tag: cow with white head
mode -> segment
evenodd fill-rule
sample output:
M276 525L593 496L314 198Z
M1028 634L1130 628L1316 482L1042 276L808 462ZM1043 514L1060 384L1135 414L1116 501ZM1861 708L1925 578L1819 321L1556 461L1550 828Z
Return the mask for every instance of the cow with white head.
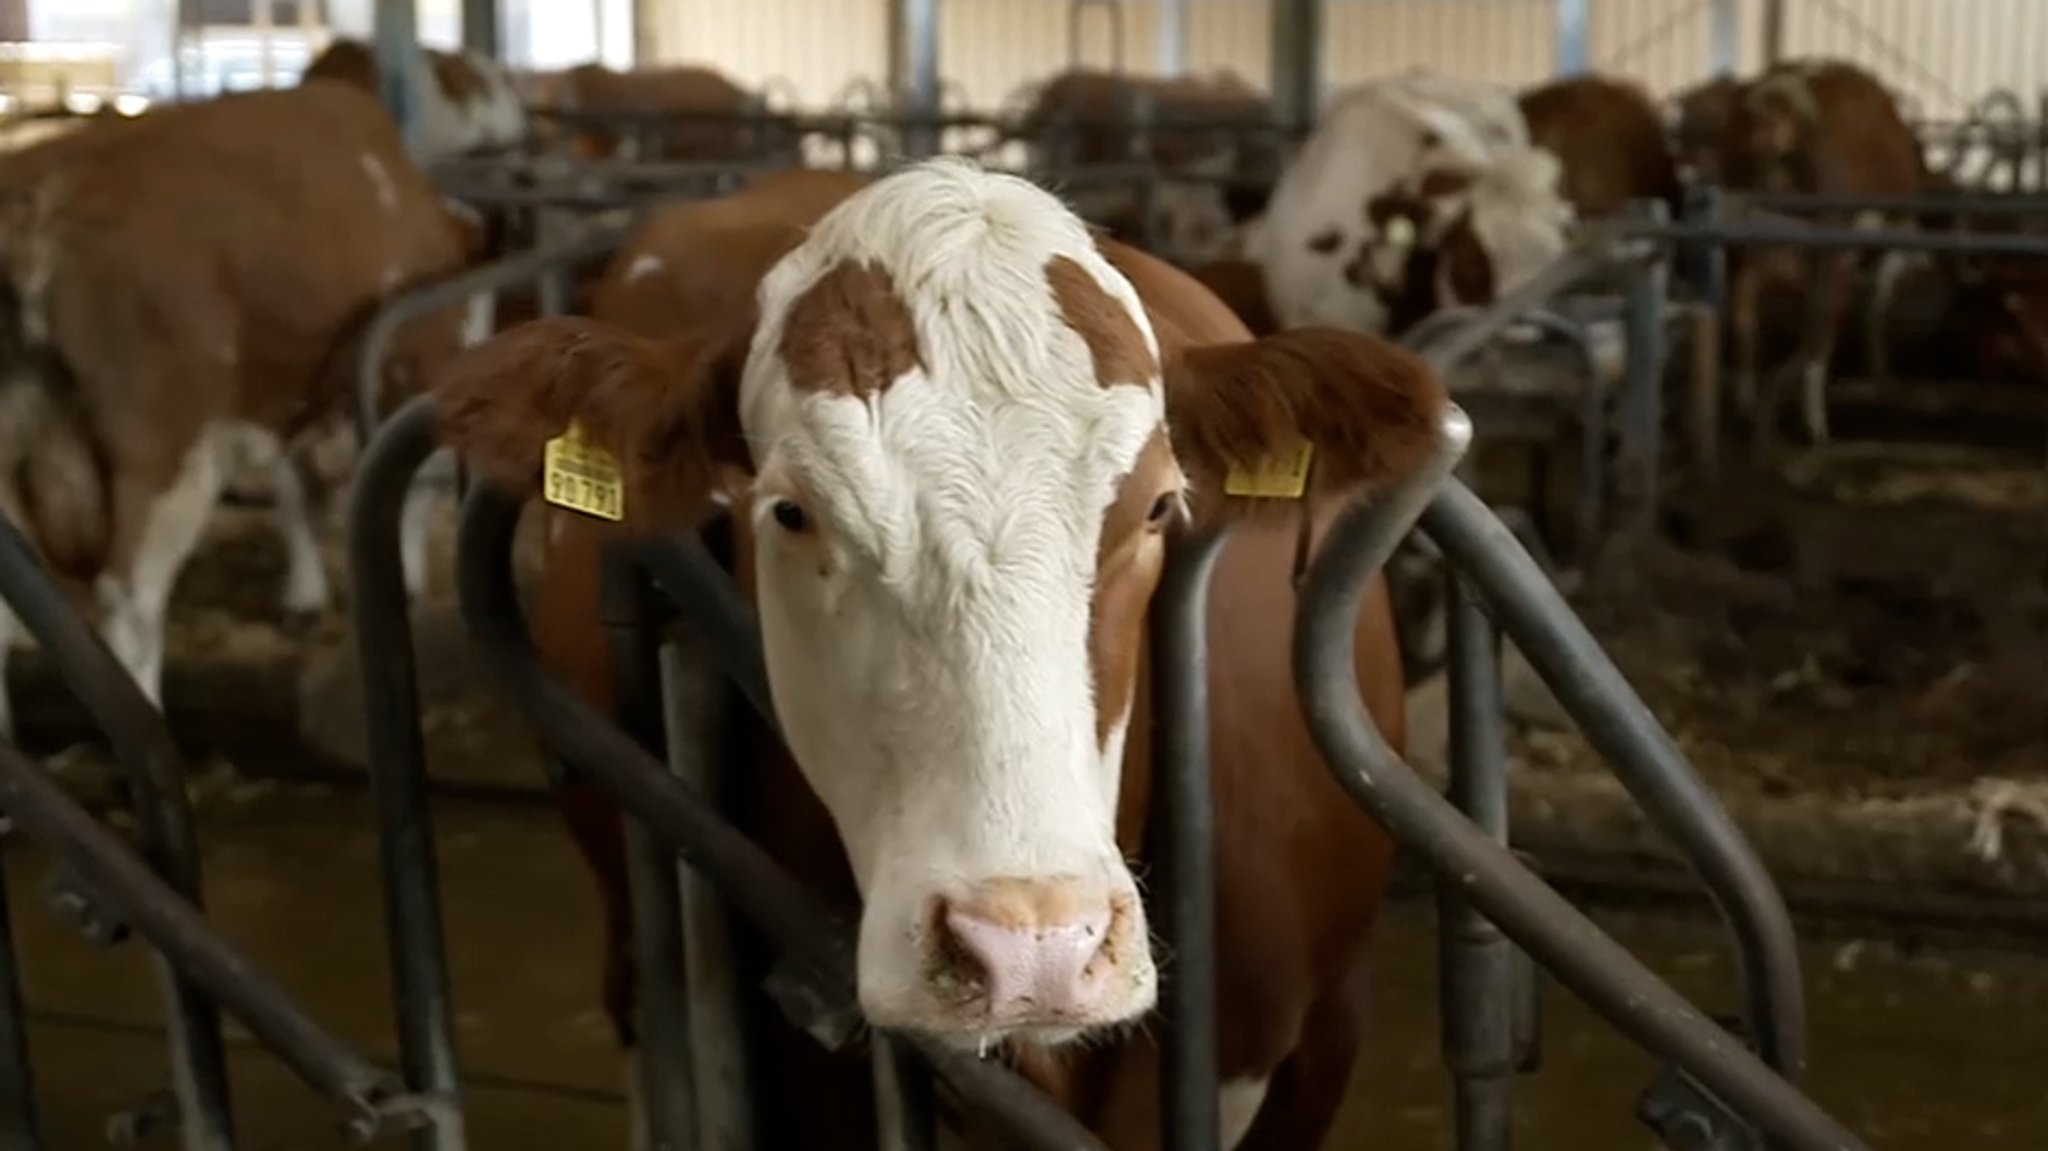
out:
M704 211L693 258L713 301L664 321L666 341L575 318L530 323L474 348L438 386L442 435L497 482L529 485L546 442L574 421L623 468L627 531L687 531L725 503L744 538L777 718L798 768L835 826L863 906L857 955L860 1004L876 1026L913 1028L968 1044L1054 1045L1138 1018L1154 1004L1157 975L1125 836L1134 708L1141 695L1144 623L1172 524L1248 514L1275 502L1225 495L1227 471L1313 447L1313 491L1338 493L1389 481L1434 450L1446 408L1441 383L1413 356L1353 333L1309 329L1250 341L1215 299L1158 262L1096 237L1055 197L1020 179L940 159L856 188L817 188L844 175L794 172ZM1212 345L1190 333L1228 333Z

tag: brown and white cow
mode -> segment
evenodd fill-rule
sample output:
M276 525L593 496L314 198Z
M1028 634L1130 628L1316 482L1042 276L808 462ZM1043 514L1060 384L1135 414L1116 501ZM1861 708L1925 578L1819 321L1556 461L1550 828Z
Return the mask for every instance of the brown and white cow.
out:
M1902 115L1893 93L1861 67L1838 60L1790 61L1769 69L1741 90L1728 108L1718 151L1717 175L1729 190L1853 197L1915 197L1927 187L1928 175L1918 139ZM1859 260L1852 252L1812 259L1806 252L1790 249L1733 249L1729 259L1730 304L1738 401L1752 410L1766 439L1775 428L1781 379L1796 371L1802 383L1801 409L1806 430L1815 443L1828 440L1825 387L1841 321L1854 290ZM1798 318L1798 346L1792 360L1768 381L1766 395L1758 397L1761 345L1773 316ZM1909 262L1894 255L1883 260L1876 274L1880 296ZM1858 227L1882 226L1883 219L1867 212L1852 222ZM1814 283L1815 266L1822 271L1822 283Z
M783 119L767 117L759 97L714 68L686 65L616 71L597 63L586 63L537 80L535 106L551 106L598 114L658 114L674 118L639 130L625 124L577 123L544 126L542 141L567 140L570 154L584 160L612 157L736 163L762 157L791 157L796 143L792 125Z
M1344 494L1392 483L1432 451L1448 404L1441 384L1416 357L1358 333L1308 328L1255 340L1215 298L1168 264L1092 234L1065 205L1024 180L938 159L881 178L803 171L767 178L723 201L677 207L620 256L596 320L545 320L498 336L461 359L438 388L442 434L486 475L529 491L545 442L574 420L623 464L628 532L688 530L730 507L737 575L758 611L772 693L788 750L764 742L740 821L783 863L826 893L860 897L858 996L870 1021L1001 1053L1124 1151L1156 1147L1157 1049L1134 1025L1154 1007L1157 968L1140 893L1150 744L1145 619L1174 523L1234 521L1210 611L1223 1107L1227 1147L1294 1150L1318 1146L1342 1095L1359 1045L1366 947L1387 880L1392 844L1319 764L1291 684L1288 636L1299 503L1225 497L1224 474L1311 441L1316 522L1324 525ZM551 507L547 564L533 607L537 642L552 665L600 705L609 697L596 613L596 546L615 526ZM786 1026L762 1056L759 1082L802 1093L769 1110L768 1146L870 1146L866 1063L827 1055ZM617 811L582 795L578 833L603 877L612 925L610 999L623 1035L631 1028ZM1396 744L1403 738L1401 675L1384 584L1373 583L1356 639L1366 705Z
M1016 134L1031 144L1036 162L1051 169L1125 163L1151 163L1164 173L1188 178L1157 183L1149 209L1153 250L1184 264L1199 264L1222 257L1238 226L1263 208L1262 183L1270 178L1279 153L1278 127L1271 101L1232 72L1204 76L1151 77L1076 68L1051 78L1039 91L1019 123ZM1078 208L1121 238L1134 243L1147 234L1146 206L1128 183L1111 186L1077 184L1070 192Z
M1522 93L1518 99L1531 144L1556 155L1562 167L1562 192L1580 219L1616 216L1637 200L1663 200L1676 212L1682 205L1678 173L1656 104L1640 84L1618 77L1583 75L1555 80Z
M412 147L415 161L427 165L471 153L517 147L524 142L528 129L525 109L508 71L502 66L475 52L450 52L418 46L414 59L411 89L419 103ZM340 80L375 94L379 88L378 66L371 47L359 39L337 38L308 65L301 82L322 79Z
M379 301L394 290L459 268L464 258L462 230L406 153L382 106L352 86L318 83L158 108L137 119L107 123L25 150L0 167L0 264L7 310L0 317L0 500L56 572L91 590L106 641L151 698L157 699L168 597L221 492L225 474L250 458L273 467L290 564L284 596L288 610L317 610L328 602L328 584L287 445L344 404L353 391L355 338ZM456 350L460 314L441 314L401 334L391 364L408 378L433 370ZM19 625L0 616L0 651Z

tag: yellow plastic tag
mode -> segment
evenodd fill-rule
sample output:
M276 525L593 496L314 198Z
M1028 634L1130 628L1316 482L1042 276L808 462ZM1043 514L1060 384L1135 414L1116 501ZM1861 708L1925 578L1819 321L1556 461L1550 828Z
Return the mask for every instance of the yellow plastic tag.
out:
M564 433L548 441L544 450L543 495L548 503L611 521L622 521L624 512L622 477L615 459L608 451L586 439L580 425L572 422Z
M1304 437L1291 450L1255 469L1233 467L1226 477L1224 488L1227 495L1234 497L1296 500L1304 496L1315 446Z

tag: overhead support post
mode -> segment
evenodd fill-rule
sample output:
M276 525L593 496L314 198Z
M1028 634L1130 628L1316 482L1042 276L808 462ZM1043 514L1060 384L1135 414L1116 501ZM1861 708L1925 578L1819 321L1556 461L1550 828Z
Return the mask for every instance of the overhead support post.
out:
M1315 116L1320 102L1324 0L1271 0L1271 85L1275 107L1281 122L1289 132L1305 133Z
M413 63L418 53L417 9L414 0L377 0L374 12L373 43L378 79L378 94L400 127L409 151L416 149L418 129L418 97L413 88L415 73Z
M461 10L463 45L467 50L494 61L505 59L500 21L499 0L462 0Z
M1732 75L1741 68L1741 27L1740 14L1741 0L1711 0L1711 65L1715 75Z
M1762 63L1764 67L1773 66L1785 58L1785 22L1786 13L1784 0L1762 0Z
M1160 75L1169 77L1180 76L1186 71L1188 43L1188 14L1189 0L1160 0L1157 52L1157 69Z
M1576 76L1584 73L1590 69L1590 37L1589 0L1556 0L1556 71L1561 76Z
M938 138L935 122L940 112L938 44L939 0L887 0L889 17L889 86L910 121L904 136L904 149L912 157L928 156L937 150Z

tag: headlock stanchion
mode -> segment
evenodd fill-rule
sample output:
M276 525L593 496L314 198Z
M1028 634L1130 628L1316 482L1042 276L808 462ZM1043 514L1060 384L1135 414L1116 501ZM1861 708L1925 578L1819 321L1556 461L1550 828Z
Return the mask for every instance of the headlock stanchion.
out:
M140 857L52 781L42 768L10 745L0 742L0 809L76 874L90 899L124 918L152 947L167 1000L173 1078L181 1141L186 1148L233 1146L218 1015L222 1006L309 1086L350 1109L344 1131L358 1142L417 1123L429 1103L400 1093L392 1078L318 1026L254 965L208 926L196 897L198 866L181 760L160 717L88 625L68 608L12 525L0 519L0 596L39 640L51 661L112 743L116 759L125 768L145 846ZM26 1088L26 1077L7 1074L1 1091ZM5 1066L8 1026L0 1021L0 1068ZM31 1136L15 1130L7 1133L25 1147Z
M27 1042L25 1008L21 993L19 965L16 961L5 879L4 856L0 856L0 1151L41 1151L42 1141Z
M510 546L522 502L487 484L478 484L466 498L458 547L458 583L465 623L499 681L558 754L607 787L663 842L720 884L733 901L792 962L781 969L798 994L783 997L784 1006L803 1001L819 1008L814 1019L796 1021L813 1032L833 1030L830 1017L854 1013L854 955L847 918L826 907L627 735L551 677L537 661L511 579ZM1098 1148L1102 1146L1078 1121L1017 1076L968 1052L914 1033L895 1033L889 1038L914 1053L969 1104L1009 1130L1020 1146L1051 1149Z

